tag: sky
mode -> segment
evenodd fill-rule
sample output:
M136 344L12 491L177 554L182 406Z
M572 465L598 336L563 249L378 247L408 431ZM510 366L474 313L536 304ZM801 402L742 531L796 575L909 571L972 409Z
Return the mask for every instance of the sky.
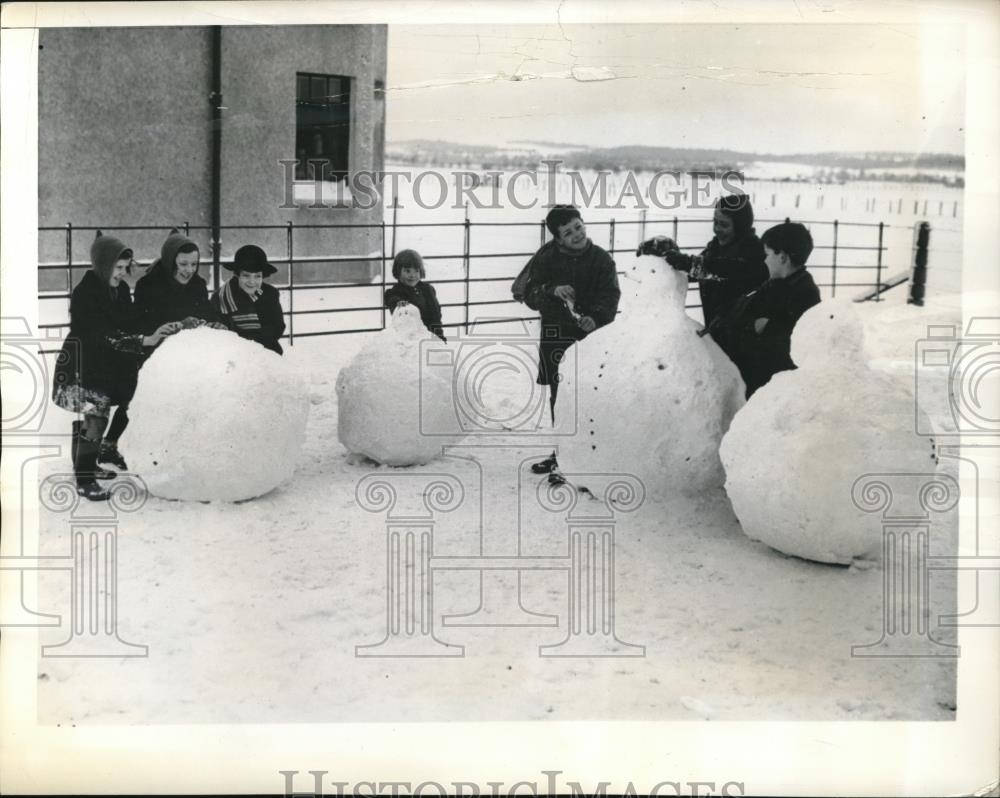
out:
M904 151L963 152L965 61L963 32L955 26L766 24L715 25L619 24L611 25L389 26L387 136L390 142L423 138L492 145L528 139L601 146L634 145L723 148L782 154L827 151Z

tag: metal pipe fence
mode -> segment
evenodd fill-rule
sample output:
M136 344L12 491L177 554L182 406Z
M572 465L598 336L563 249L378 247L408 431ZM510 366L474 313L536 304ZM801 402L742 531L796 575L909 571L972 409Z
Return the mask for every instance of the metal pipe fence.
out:
M543 221L472 221L467 214L463 220L443 222L399 222L394 207L391 224L322 224L234 225L192 225L187 222L153 226L120 225L39 227L40 234L64 233L66 261L38 264L39 271L65 271L67 291L38 290L39 300L69 299L75 273L89 266L73 262L74 235L103 231L168 231L177 226L188 235L198 230L214 235L227 230L285 230L285 251L281 257L269 257L270 262L288 266L287 282L273 284L287 295L285 338L293 345L296 338L385 330L388 317L384 304L355 304L333 301L330 307L314 308L296 306L296 296L305 297L308 292L324 291L334 300L352 289L381 288L380 300L388 285L399 232L407 229L454 228L462 232L462 252L424 255L424 261L451 260L461 263L462 277L431 280L435 286L461 285L461 301L442 302L442 309L461 308L461 320L444 323L443 327L468 329L471 324L518 322L538 320L536 315L526 315L513 307L511 315L481 320L470 318L470 308L518 306L514 298L472 300L472 287L480 284L512 282L521 266L509 275L495 276L476 275L476 266L496 258L518 258L521 265L535 253L527 250L473 253L472 244L477 228L539 228L539 243L546 242L547 230ZM838 288L865 288L876 302L887 287L883 277L886 251L885 230L893 226L880 222L845 222L836 220L802 220L817 238L817 230L831 229L830 242L815 245L813 261L807 264L819 288L826 288L834 298ZM705 244L682 241L684 228L691 225L705 226L707 220L672 217L648 217L644 210L637 219L615 219L586 222L592 239L602 242L612 256L634 253L636 247L656 227L668 229L682 251L699 252ZM296 255L295 231L358 229L378 230L380 253L368 256ZM297 265L349 263L378 263L378 275L367 281L337 281L306 282L296 279ZM379 321L344 327L296 332L296 319L324 314L335 316L342 313L378 314ZM700 308L696 285L692 284L685 307L690 310ZM70 325L67 319L38 325L43 329L64 329ZM635 244L620 246L625 230L635 228ZM233 263L231 258L214 257L214 270ZM847 255L857 260L860 255L875 262L844 263ZM841 243L848 233L855 242L868 237L871 243ZM757 225L782 222L788 219L756 219ZM211 284L219 285L218 274L213 272Z

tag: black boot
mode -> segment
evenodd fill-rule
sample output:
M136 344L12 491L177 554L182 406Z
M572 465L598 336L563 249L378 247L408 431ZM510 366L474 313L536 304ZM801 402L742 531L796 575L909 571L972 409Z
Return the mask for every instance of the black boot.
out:
M80 435L77 440L77 445L75 451L74 468L78 494L90 500L101 501L108 499L111 494L96 482L95 473L98 448L98 443Z
M82 436L81 430L83 422L77 421L72 423L73 433L71 443L71 453L74 464L76 463L79 444L79 441ZM113 479L117 476L116 472L101 468L95 464L94 469L94 478L102 480L108 480Z
M531 465L531 472L537 474L543 474L550 473L559 467L554 452L549 458Z
M127 471L128 467L126 462L118 449L117 442L105 440L100 445L98 457L98 463L107 464L116 468L120 471Z

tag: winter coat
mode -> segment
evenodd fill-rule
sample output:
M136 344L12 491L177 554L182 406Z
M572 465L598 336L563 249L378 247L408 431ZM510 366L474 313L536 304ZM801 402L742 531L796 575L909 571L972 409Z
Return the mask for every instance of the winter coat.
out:
M149 272L137 282L135 292L135 303L140 314L143 332L151 334L164 323L184 320L188 317L194 317L207 322L218 321L209 300L207 285L204 279L198 274L193 275L187 284L182 285L172 275L157 269Z
M726 245L721 245L714 237L699 256L676 253L668 256L668 261L674 267L688 272L692 280L698 280L705 326L710 328L717 317L722 313L736 300L768 279L764 248L753 229Z
M606 251L589 241L585 249L579 253L569 253L560 248L555 241L549 241L538 250L527 265L528 276L524 288L523 301L530 308L539 312L543 327L559 327L561 337L571 337L578 340L586 336L563 301L555 297L552 292L558 285L570 285L575 291L574 311L581 316L590 316L598 329L610 323L615 319L621 294L614 260Z
M212 312L215 318L242 337L256 342L280 355L284 353L279 341L285 330L285 321L278 290L266 283L261 283L261 294L254 300L239 286L238 277L234 275L214 293L211 300Z
M142 335L128 285L123 280L113 289L92 270L87 270L72 292L70 303L70 330L55 364L53 396L59 405L79 413L83 407L69 406L67 400L58 400L74 393L98 394L98 404L123 405L130 401L136 389L138 371L143 356Z
M433 285L424 281L420 281L412 288L400 282L386 291L384 297L384 305L392 312L400 302L404 301L418 308L422 321L427 329L442 340L446 340L443 332L441 308Z
M803 268L786 277L767 280L763 285L739 298L715 323L715 330L731 343L733 358L740 370L747 388L747 397L768 382L775 373L796 368L790 354L791 336L796 323L803 313L821 301L820 293L810 273ZM758 333L756 326L759 319L766 319L766 323Z

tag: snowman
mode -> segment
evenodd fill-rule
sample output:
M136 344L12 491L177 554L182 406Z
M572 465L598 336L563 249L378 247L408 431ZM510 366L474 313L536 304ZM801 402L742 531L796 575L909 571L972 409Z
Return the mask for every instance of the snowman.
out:
M701 327L685 313L689 276L666 265L661 257L642 256L620 278L622 294L618 319L577 344L575 368L564 369L568 379L561 389L556 415L575 412L575 434L559 440L559 462L567 473L628 473L639 477L650 496L690 495L723 486L724 474L718 454L719 445L733 417L744 402L744 386L737 369L710 337L699 335Z
M928 440L916 434L915 413L922 415L906 382L868 366L864 352L864 329L858 312L851 302L826 301L805 312L794 329L791 355L799 369L778 373L738 413L724 439L720 452L726 473L726 490L745 534L784 553L820 562L844 564L877 557L881 549L881 526L853 503L852 486L863 475L877 473L933 473L937 459Z

